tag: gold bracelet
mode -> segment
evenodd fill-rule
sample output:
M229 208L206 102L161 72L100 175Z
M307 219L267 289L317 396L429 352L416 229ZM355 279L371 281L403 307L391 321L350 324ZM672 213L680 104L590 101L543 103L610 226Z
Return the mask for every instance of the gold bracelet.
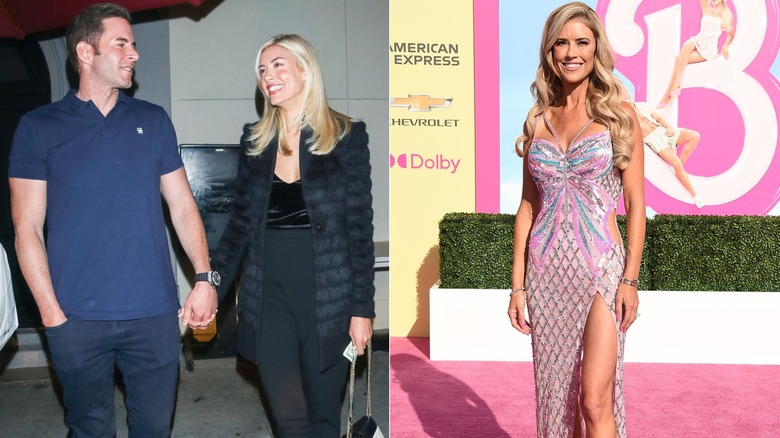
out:
M638 287L639 283L639 279L630 279L623 277L620 280L620 282L629 286L636 287Z
M516 289L515 289L510 292L509 295L510 297L514 295L516 293L520 291L525 291L526 289L525 287L521 287Z

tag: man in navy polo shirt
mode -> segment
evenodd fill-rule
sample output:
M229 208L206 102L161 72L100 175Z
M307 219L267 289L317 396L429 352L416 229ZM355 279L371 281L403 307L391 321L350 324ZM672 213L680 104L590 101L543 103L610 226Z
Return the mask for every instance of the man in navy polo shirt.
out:
M80 12L68 29L66 37L70 61L79 73L79 86L60 101L32 111L19 122L10 157L9 172L17 250L21 268L40 309L53 364L62 385L67 422L75 437L110 437L116 434L114 403L114 367L120 370L127 392L126 400L130 437L169 437L177 383L180 345L177 312L186 326L197 327L211 323L216 312L219 277L210 268L204 229L179 156L174 128L161 107L126 96L121 90L130 87L138 56L127 10L115 4L97 4ZM172 270L160 194L168 205L174 228L199 278L181 310ZM44 219L49 235L44 244Z

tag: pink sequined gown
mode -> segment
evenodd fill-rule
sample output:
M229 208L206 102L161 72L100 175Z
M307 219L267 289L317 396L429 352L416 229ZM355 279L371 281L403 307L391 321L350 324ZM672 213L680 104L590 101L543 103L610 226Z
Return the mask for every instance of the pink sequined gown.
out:
M527 301L531 325L536 389L537 437L572 437L580 388L583 332L590 306L596 294L600 294L614 314L615 297L624 266L624 252L622 244L615 242L608 229L608 221L622 192L620 173L613 163L613 152L609 131L573 140L567 152L563 153L560 145L537 137L531 141L528 153L528 165L540 195L541 208L531 231L526 279ZM618 337L618 355L613 405L618 437L626 437L626 426L622 376L624 335L615 324ZM552 126L547 122L550 132L558 139Z

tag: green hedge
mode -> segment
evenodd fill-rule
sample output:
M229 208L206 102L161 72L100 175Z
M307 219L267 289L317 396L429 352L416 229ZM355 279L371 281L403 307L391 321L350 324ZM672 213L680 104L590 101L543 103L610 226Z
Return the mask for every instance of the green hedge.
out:
M447 213L439 223L440 276L442 288L470 288L489 289L510 287L513 255L513 241L514 215L504 214L456 213Z
M654 290L729 291L780 291L780 259L774 251L780 251L780 216L701 216L659 215L647 222L644 254L640 271L641 289ZM439 223L440 276L442 288L510 288L511 276L514 214L447 213ZM617 219L621 233L625 236L625 216Z

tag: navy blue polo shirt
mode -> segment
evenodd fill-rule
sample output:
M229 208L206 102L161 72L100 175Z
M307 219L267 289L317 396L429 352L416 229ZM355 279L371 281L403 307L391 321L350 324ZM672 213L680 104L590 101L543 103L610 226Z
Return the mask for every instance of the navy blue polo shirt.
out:
M160 177L183 166L178 154L176 136L170 119L161 107L120 93L115 106L105 118L93 103L80 100L72 89L62 100L34 110L22 118L16 131L9 160L9 177L47 181L47 247L51 276L58 301L66 315L90 320L125 320L164 315L180 308L166 234L160 190Z

